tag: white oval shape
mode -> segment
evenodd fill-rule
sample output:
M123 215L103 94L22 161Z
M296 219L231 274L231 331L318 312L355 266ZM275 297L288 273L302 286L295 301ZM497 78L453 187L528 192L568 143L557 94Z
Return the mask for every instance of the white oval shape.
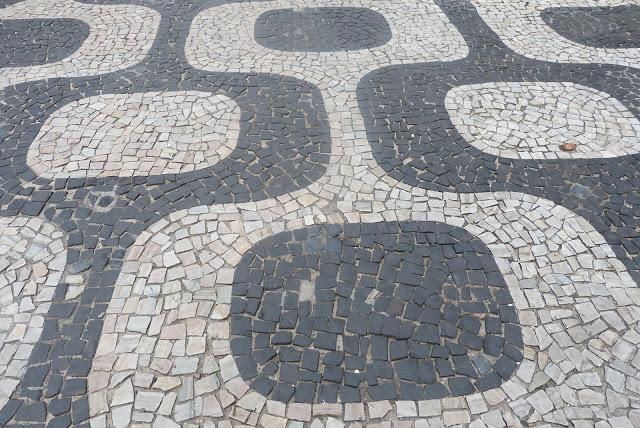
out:
M640 121L623 105L616 99L605 93L588 87L568 82L491 82L455 87L446 94L445 104L453 124L469 144L487 153L503 157L517 159L608 158L640 153ZM575 151L564 151L559 147L565 143L576 143Z
M223 95L191 91L125 94L109 94L86 98L69 104L54 112L46 121L28 151L27 163L38 175L49 178L149 175L180 173L192 171L213 165L230 154L236 146L240 127L240 108L234 101Z

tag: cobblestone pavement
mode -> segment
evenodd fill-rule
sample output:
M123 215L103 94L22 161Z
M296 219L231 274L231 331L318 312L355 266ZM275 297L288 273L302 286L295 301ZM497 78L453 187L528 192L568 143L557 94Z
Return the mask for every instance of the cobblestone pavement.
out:
M280 0L239 2L207 0L0 0L0 426L13 427L353 427L640 427L640 6L640 0Z

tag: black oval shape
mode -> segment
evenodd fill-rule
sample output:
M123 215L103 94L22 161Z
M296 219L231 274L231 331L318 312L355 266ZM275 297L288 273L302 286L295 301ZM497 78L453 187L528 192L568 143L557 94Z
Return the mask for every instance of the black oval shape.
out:
M270 49L292 52L297 51L324 52L368 49L386 44L392 38L392 32L384 16L377 12L367 8L347 7L320 7L318 8L305 8L300 10L286 9L280 9L267 11L260 15L256 21L254 31L254 37L259 44Z
M560 35L574 42L588 46L602 48L640 48L640 5L621 5L610 7L554 7L545 9L541 12L541 17L545 23Z
M89 36L90 28L88 24L76 19L50 18L52 19L12 19L0 20L0 38L3 42L0 46L0 67L16 67L36 65L50 63L61 60L75 52Z
M233 288L231 327L231 349L242 376L261 394L278 401L319 402L353 402L389 399L417 400L463 395L496 387L511 376L522 357L522 334L508 288L488 248L479 240L463 229L436 222L403 222L315 226L277 234L260 242L244 255L236 270Z

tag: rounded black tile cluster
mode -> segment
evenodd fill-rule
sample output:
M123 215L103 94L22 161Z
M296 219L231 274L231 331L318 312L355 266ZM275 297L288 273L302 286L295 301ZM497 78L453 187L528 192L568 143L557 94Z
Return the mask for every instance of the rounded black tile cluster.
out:
M0 0L0 8L4 8L20 2L25 0Z
M70 55L78 49L89 35L90 29L89 25L82 21L74 19L16 19L0 20L0 63L0 67L15 67L28 66L56 62Z
M327 52L334 51L367 49L383 45L391 39L392 32L384 16L377 12L367 8L345 7L321 7L317 8L305 8L301 10L285 9L270 10L259 16L255 23L254 36L257 42L267 48L284 51L300 51Z
M279 234L261 241L246 254L237 268L233 288L231 327L231 349L242 376L261 394L283 402L356 402L399 398L413 400L463 395L496 387L511 376L522 357L522 335L510 293L487 246L463 229L432 222L407 222L316 226Z
M610 7L561 7L545 9L541 15L544 22L560 35L574 42L589 46L603 48L640 48L640 5L624 5Z

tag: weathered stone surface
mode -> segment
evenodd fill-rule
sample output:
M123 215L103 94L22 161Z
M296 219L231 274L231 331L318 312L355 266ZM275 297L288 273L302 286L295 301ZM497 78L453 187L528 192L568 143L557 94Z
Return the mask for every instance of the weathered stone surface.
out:
M638 261L640 257L637 134L640 57L636 38L637 5L579 5L565 1L505 2L501 0L308 2L276 0L268 2L153 1L135 5L125 0L79 1L0 0L0 33L4 34L0 75L0 217L7 219L0 235L0 426L149 426L400 427L558 425L637 426L640 385ZM326 241L300 234L313 229L326 230Z

